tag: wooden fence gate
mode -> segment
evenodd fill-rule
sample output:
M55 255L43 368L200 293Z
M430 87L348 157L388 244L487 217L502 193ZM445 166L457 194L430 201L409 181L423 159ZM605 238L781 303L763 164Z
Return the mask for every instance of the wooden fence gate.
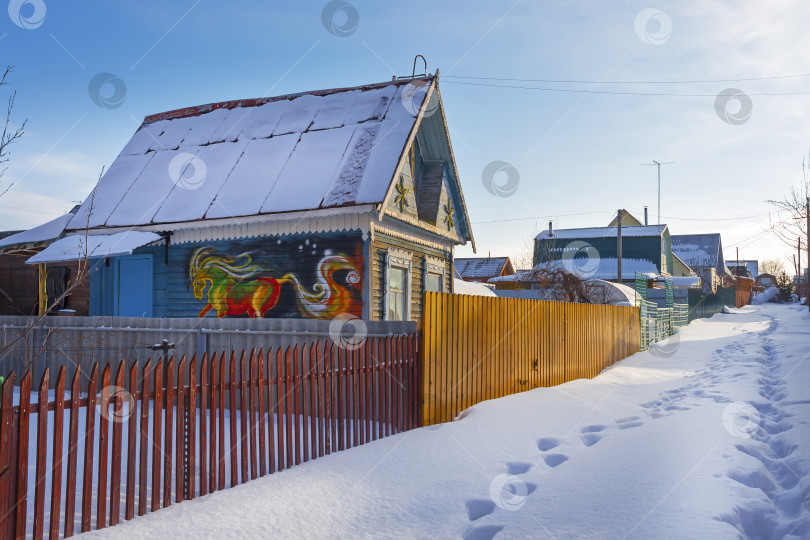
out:
M54 538L106 527L187 499L233 486L338 451L419 426L420 417L418 343L415 335L370 338L343 348L325 340L308 347L223 354L191 358L149 360L142 369L121 362L114 375L108 365L99 375L97 363L88 374L78 369L68 389L63 367L58 371L56 387L49 398L49 370L45 371L33 395L30 369L18 383L13 372L0 390L0 538Z

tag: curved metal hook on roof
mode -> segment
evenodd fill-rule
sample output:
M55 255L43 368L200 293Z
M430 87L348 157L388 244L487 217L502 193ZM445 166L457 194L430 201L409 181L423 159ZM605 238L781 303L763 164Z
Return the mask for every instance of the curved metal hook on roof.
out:
M416 67L417 61L420 57L423 61L424 65L424 72L419 76L427 76L427 65L425 57L420 54L419 54L415 56L414 61L412 74L412 78L416 78Z

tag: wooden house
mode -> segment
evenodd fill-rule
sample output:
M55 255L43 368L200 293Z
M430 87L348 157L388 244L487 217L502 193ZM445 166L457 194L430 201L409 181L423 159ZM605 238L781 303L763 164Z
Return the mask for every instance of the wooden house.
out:
M89 315L89 299L88 276L85 271L80 277L81 269L76 261L66 261L51 265L40 264L35 266L26 264L26 260L42 251L63 236L66 225L73 217L77 207L69 213L26 231L18 231L12 234L0 235L0 315L28 315L43 314L56 298L65 297L54 306L54 309L68 309L79 315ZM81 279L81 283L75 287L65 296L66 289L75 279Z
M440 95L437 75L394 80L377 84L190 107L147 117L68 225L67 236L30 259L29 263L49 263L86 256L96 261L90 284L90 310L93 315L164 317L301 317L326 319L345 313L371 320L413 320L421 318L424 291L452 291L454 246L474 242ZM88 240L83 242L85 226L90 228Z

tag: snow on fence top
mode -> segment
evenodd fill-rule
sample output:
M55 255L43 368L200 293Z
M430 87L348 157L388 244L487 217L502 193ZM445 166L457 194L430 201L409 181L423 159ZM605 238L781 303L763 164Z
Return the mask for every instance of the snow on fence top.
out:
M355 87L204 105L148 116L69 224L68 230L83 229L89 224L90 228L158 224L378 203L382 203L433 77Z

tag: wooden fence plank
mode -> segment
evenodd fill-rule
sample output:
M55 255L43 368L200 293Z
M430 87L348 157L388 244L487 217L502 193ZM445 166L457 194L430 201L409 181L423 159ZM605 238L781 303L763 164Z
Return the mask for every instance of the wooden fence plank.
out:
M187 445L186 451L187 455L185 472L186 498L192 501L196 496L196 483L197 479L196 468L196 463L197 449L196 445L197 437L197 397L198 393L197 380L197 373L198 359L195 353L189 365L189 377L187 415L187 424L185 445Z
M46 462L47 456L47 424L48 414L47 410L49 381L49 368L46 367L37 394L39 409L37 413L37 438L35 472L35 490L33 532L33 540L42 540L44 532L44 515L47 466Z
M28 471L29 419L30 399L32 383L32 375L30 367L22 379L20 386L20 399L17 432L17 480L15 508L16 512L16 538L25 538L27 522L27 508L28 484L27 479Z
M128 395L124 389L124 381L126 365L125 361L120 361L115 380L115 399L113 417L112 453L110 503L110 513L109 522L110 526L118 525L120 519L121 497L122 446L123 432L122 434L123 423L132 412L134 399L128 399Z
M74 530L76 489L77 473L77 462L79 403L81 372L81 366L77 364L71 387L70 415L69 426L67 477L66 482L65 513L64 537L72 537Z
M266 379L267 407L268 439L267 443L268 453L268 470L270 474L274 473L276 469L275 426L276 408L275 391L276 386L275 382L276 380L274 368L274 360L275 356L272 347L267 352L266 358L265 375Z
M239 375L238 389L240 408L239 420L240 428L240 441L241 458L240 462L241 468L241 482L243 483L249 480L249 457L248 414L248 377L247 366L248 358L244 350L238 367Z
M81 532L87 532L91 529L92 509L91 504L92 500L94 445L97 379L98 364L94 364L88 384L87 391L88 396L86 412L85 437L85 454L83 472L82 505Z
M228 361L228 356L223 352L220 357L220 373L218 399L218 417L219 422L218 429L218 452L217 456L218 468L218 489L224 489L226 480L225 469L225 401L226 381L228 370L228 366L233 363Z
M153 419L152 452L152 461L151 512L159 510L161 506L161 472L164 444L162 440L163 434L163 420L164 410L168 413L170 407L164 406L163 397L163 385L164 361L161 357L154 370L154 379L153 402L154 406ZM171 446L170 442L166 446L170 452Z
M138 392L138 362L136 361L130 369L130 388L129 392L132 397L132 409L129 415L128 420L127 451L127 478L125 508L125 519L129 520L134 517L135 499L136 470L137 466L137 448L136 443L138 420L138 405L136 397Z
M326 382L325 386L326 404L326 440L325 451L328 456L336 447L337 436L336 423L336 412L335 394L336 378L335 374L336 358L336 346L332 343L328 343L325 355L325 368Z
M258 403L258 424L259 434L258 432L259 446L258 454L259 460L259 473L262 477L267 474L267 454L266 431L266 424L267 420L266 416L265 393L265 373L266 359L263 349L260 349L257 359L257 381Z
M218 484L218 472L217 445L218 433L217 424L219 405L218 406L219 389L219 356L215 353L211 356L210 375L209 398L210 410L208 411L209 429L209 482L208 491L212 493L217 490Z
M142 376L140 418L139 443L138 468L139 487L138 516L146 515L147 507L148 485L147 480L149 444L148 430L151 413L150 401L152 396L152 378L153 374L152 365L152 359L150 358L144 367Z
M318 384L317 371L317 351L319 347L318 343L311 345L309 351L307 369L308 384L309 390L309 404L308 427L310 435L309 452L304 456L305 461L311 459L315 459L317 453L318 443L317 437L318 429L318 423L316 415L317 407L317 388Z
M319 429L318 456L321 457L328 454L326 441L329 431L327 420L327 398L328 394L327 371L327 364L328 342L319 346L317 351L318 363L317 367L318 371L318 403Z
M187 366L186 356L184 355L179 362L175 384L176 392L175 423L175 462L174 466L175 482L175 501L179 503L185 500L185 490L184 451L186 400L187 395L185 386Z
M237 434L237 416L236 412L237 394L236 371L236 353L232 351L229 368L229 391L228 395L229 407L229 436L229 449L230 465L231 487L235 486L239 484L239 476ZM241 357L244 358L244 350Z
M54 396L55 400L55 406L53 420L53 435L52 458L52 481L50 513L49 539L55 539L59 537L59 527L61 516L62 474L63 467L64 427L65 383L65 367L61 366L58 372ZM0 523L0 531L4 530ZM2 464L0 464L0 471L2 471ZM0 505L0 512L2 512L2 505ZM0 483L0 491L3 487Z
M209 360L206 352L204 353L200 365L200 379L199 384L200 388L199 397L199 440L199 492L201 497L207 494L209 485L208 478L209 473L208 468L208 428L209 404L209 381L208 370Z
M288 468L294 465L293 438L293 408L291 394L293 389L292 374L292 359L293 353L291 347L287 347L285 354L284 399L286 416L285 423L285 439L286 445L285 450L286 454L285 459Z
M345 393L346 378L345 374L346 370L346 349L337 345L337 377L336 394L335 398L337 405L337 430L338 450L342 450L346 449L346 391Z
M15 375L13 370L0 387L2 391L0 395L0 536L10 538L14 536L15 528L13 506L15 500L14 491L16 486L15 471L15 461L12 449L14 441L14 405L13 401L14 393Z
M301 463L301 440L302 436L301 427L301 417L302 413L300 396L302 387L300 364L301 356L301 350L296 343L293 351L291 377L292 385L293 416L294 426L294 458L296 466Z
M249 392L249 416L248 420L249 424L250 446L250 467L251 479L255 479L258 475L257 448L257 441L256 424L257 420L256 415L258 403L257 402L257 390L256 386L258 379L256 364L257 353L254 348L251 353L248 369L248 383L247 388Z
M285 391L284 372L284 354L283 349L279 347L276 354L275 399L275 410L277 433L277 470L282 471L285 467L286 463L285 454L285 441L284 437L285 411L284 405L285 401L284 395Z
M171 357L166 367L165 385L166 389L165 398L165 418L164 433L163 480L163 508L171 506L172 496L173 446L173 437L174 431L173 420L175 413L175 407L174 403L176 383L175 382L175 358Z
M96 525L97 529L101 529L105 527L106 523L107 491L107 470L109 447L108 433L109 429L110 385L110 365L108 363L102 373L101 410L100 409L98 434L99 448L99 454L97 480L97 506Z

